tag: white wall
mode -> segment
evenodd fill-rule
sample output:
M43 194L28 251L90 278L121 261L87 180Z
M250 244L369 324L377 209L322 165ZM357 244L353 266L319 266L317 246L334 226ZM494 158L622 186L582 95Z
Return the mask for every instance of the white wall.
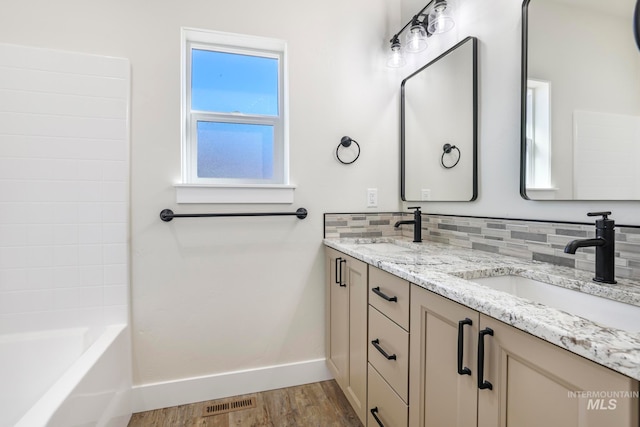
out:
M435 213L537 219L593 222L585 214L590 211L611 210L614 218L618 224L640 224L640 202L588 202L570 201L566 202L530 201L523 200L519 194L520 123L521 21L522 2L515 0L490 0L479 2L468 0L457 0L457 21L455 29L434 40L429 49L411 60L404 71L406 76L423 64L434 58L458 41L469 35L479 37L479 193L477 201L469 203L450 203L428 202L422 204L424 212ZM417 0L403 0L403 13L409 9L409 4L416 4Z

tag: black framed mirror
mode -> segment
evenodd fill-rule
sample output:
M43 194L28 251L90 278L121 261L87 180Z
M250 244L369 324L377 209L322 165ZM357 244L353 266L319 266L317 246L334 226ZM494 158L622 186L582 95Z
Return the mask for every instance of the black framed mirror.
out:
M525 0L523 4L522 41L522 89L520 191L523 198L534 200L640 200L640 169L637 165L640 157L640 52L635 40L638 36L637 0Z
M469 36L403 80L401 87L401 196L403 201L474 201L477 197L477 39Z

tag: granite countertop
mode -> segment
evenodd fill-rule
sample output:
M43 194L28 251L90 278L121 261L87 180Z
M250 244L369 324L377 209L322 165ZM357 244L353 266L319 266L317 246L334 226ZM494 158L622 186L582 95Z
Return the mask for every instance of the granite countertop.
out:
M433 242L414 243L402 238L378 238L374 239L324 239L325 245L400 277L414 284L464 305L635 379L640 381L640 317L635 323L636 333L610 327L528 300L472 282L476 278L510 275L517 275L640 307L640 280L618 279L618 284L611 285L592 282L593 273L544 263L525 260Z

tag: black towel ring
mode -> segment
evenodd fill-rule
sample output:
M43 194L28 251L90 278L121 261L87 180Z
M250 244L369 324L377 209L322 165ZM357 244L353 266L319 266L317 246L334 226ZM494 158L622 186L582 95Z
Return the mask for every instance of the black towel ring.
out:
M460 160L461 156L461 153L459 149L454 145L448 144L448 143L443 145L443 152L441 158L441 164L444 168L449 169L450 169L456 166ZM446 154L450 154L453 149L457 150L458 153L458 157L454 164L450 166L445 165L444 160L445 153Z
M336 151L336 156L339 161L344 164L351 164L355 162L359 157L360 153L360 147L358 143L353 139L348 136L343 136L339 145L337 146ZM340 147L349 147L353 141L358 149L356 157L353 160L346 162L341 159L339 153Z

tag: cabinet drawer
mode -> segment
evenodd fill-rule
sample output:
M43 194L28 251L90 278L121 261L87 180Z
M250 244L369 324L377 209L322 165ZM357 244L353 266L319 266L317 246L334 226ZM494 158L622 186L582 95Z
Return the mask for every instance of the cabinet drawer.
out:
M369 306L369 348L368 353L369 361L391 386L404 401L408 403L408 384L409 338L408 333L386 317L373 307ZM382 353L387 353L387 357Z
M377 427L382 424L385 427L407 427L408 423L408 407L386 382L376 370L376 369L369 364L368 371L368 407L367 414L369 427ZM373 413L380 421L380 423L375 419Z
M406 330L409 330L409 282L377 268L370 266L369 271L369 303ZM392 300L388 302L387 298Z

